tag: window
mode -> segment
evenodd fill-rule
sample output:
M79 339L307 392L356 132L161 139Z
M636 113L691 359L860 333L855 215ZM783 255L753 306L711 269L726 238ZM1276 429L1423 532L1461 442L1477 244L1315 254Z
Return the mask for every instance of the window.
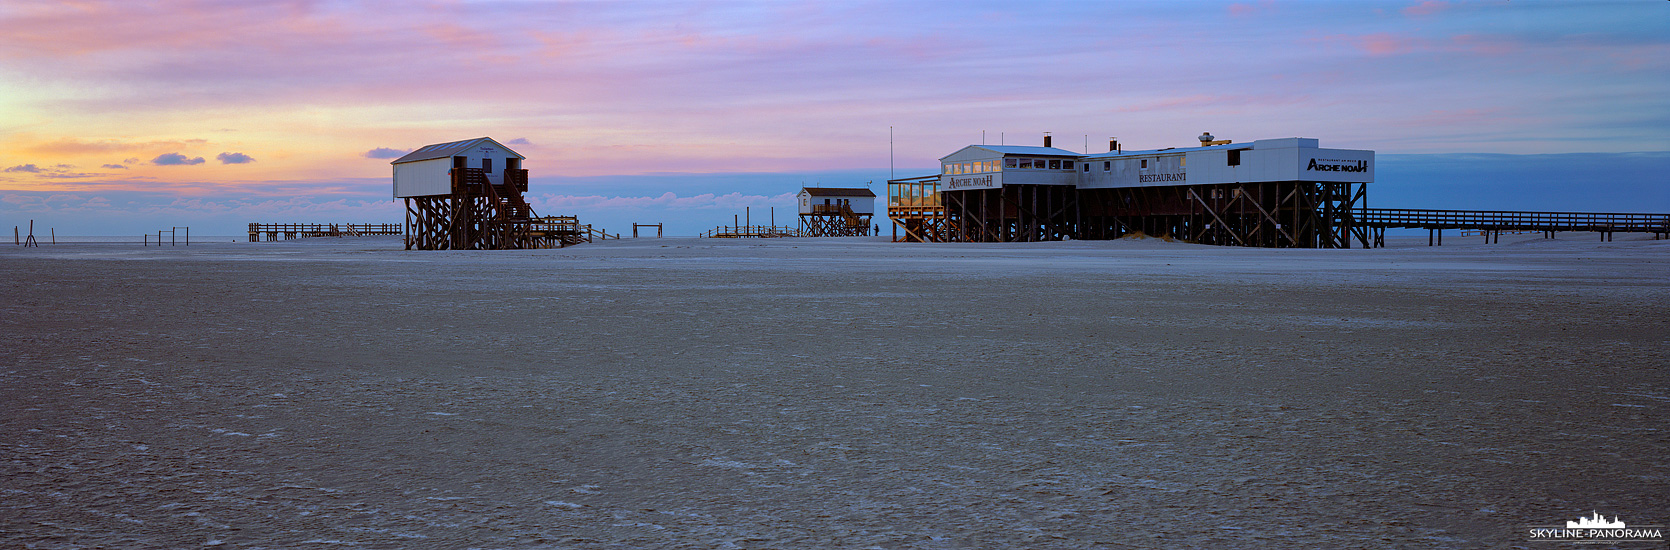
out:
M1059 159L1050 159L1048 165L1050 169L1059 169L1061 168Z
M1143 169L1147 169L1148 167L1148 161L1147 159L1143 159L1142 161L1141 159L1141 164L1140 168Z
M1005 162L1005 168L1010 169L1015 169L1019 167L1019 159L1015 158L1006 158L1004 162Z
M489 173L489 174L493 172L493 159L489 158L483 158L481 165L483 171Z
M1074 167L1074 161L1068 160L1063 160L1062 163L1062 168L1068 170L1072 170Z
M1022 158L1024 159L1019 159L1020 165L1019 167L1023 169L1033 169L1033 159L1027 158Z
M1089 172L1090 170L1090 164L1086 163L1082 165L1082 171L1085 172Z
M1240 154L1242 150L1238 149L1227 151L1227 166L1237 166L1241 164Z
M1106 172L1111 171L1111 161L1104 161L1103 171Z

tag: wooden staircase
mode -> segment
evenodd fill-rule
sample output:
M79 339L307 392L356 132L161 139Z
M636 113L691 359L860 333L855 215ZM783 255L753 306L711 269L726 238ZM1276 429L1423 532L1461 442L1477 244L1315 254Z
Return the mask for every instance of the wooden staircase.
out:
M502 173L499 183L494 183L483 169L475 168L455 168L455 184L469 195L477 195L486 199L488 217L483 223L489 248L539 248L543 239L538 238L531 229L532 222L539 218L522 195L527 185L527 170L507 169Z

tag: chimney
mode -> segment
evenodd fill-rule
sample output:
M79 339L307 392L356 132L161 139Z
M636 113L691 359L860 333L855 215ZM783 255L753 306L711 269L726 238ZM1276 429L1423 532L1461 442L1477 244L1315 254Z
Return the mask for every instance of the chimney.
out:
M1109 149L1110 152L1116 152L1119 150L1118 143L1116 138L1110 138L1110 142Z
M1044 136L1043 145L1045 147L1051 147L1052 145L1050 132L1045 132Z

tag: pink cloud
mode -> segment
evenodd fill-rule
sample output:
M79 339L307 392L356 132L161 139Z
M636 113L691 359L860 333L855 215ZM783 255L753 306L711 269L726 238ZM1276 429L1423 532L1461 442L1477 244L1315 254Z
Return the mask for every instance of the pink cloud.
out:
M1397 54L1412 50L1416 42L1412 39L1387 33L1375 33L1357 37L1359 47L1371 55L1381 56Z
M424 34L451 47L466 48L477 50L490 50L496 48L500 42L498 35L450 22L429 25L423 29Z
M1391 56L1415 50L1423 46L1424 42L1416 38L1382 32L1360 35L1329 35L1319 39L1324 42L1343 43L1372 56Z
M1391 126L1414 128L1484 128L1499 127L1511 121L1523 121L1524 117L1513 115L1502 108L1483 108L1433 110L1411 116L1402 116L1385 123Z
M1418 4L1406 7L1401 12L1408 16L1425 16L1434 14L1448 9L1450 6L1449 2L1442 0L1426 0Z
M1522 51L1526 47L1523 43L1502 37L1465 34L1451 37L1452 50L1464 51L1484 55L1498 56L1512 54Z
M1283 91L1279 93L1254 95L1248 94L1197 94L1142 103L1138 103L1110 110L1119 113L1145 113L1159 111L1183 111L1202 108L1236 108L1254 106L1265 106L1304 103L1312 100L1306 94Z
M1256 5L1238 2L1230 4L1227 9L1230 15L1236 17L1244 17L1254 15L1260 12L1264 12L1273 11L1275 6L1273 0L1263 0Z

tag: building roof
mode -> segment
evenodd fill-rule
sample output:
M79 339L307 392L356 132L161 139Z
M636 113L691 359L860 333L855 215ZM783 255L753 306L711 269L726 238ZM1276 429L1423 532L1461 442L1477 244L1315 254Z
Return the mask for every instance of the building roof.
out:
M835 188L813 187L803 187L802 191L812 196L851 197L869 197L873 198L877 196L869 188Z
M1080 153L1058 148L1050 147L991 145L969 145L945 157L941 157L941 160L960 153L965 150L972 148L982 149L1003 155L1020 155L1043 156L1072 157L1083 156Z
M396 164L421 161L451 157L474 148L482 141L489 142L513 156L523 159L527 158L488 137L481 137L458 141L427 145L411 152L391 162L391 164Z
M1199 147L1182 147L1153 150L1132 150L1112 151L1081 156L1087 159L1096 159L1113 158L1123 156L1128 156L1162 154L1177 154L1190 152L1216 150L1249 149L1255 148L1253 142Z

